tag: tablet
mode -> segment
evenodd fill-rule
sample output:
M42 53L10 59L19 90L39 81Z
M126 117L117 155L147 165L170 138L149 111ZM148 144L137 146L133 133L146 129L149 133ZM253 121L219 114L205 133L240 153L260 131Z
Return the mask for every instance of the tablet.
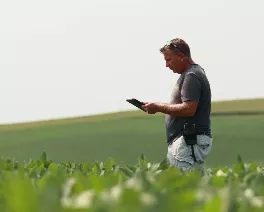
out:
M138 108L145 112L146 112L142 107L143 104L144 106L144 103L134 98L130 99L126 99L126 101Z

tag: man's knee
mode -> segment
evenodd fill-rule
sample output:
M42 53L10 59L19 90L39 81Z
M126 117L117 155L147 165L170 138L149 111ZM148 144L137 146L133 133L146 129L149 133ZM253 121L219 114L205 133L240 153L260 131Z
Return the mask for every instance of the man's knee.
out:
M199 171L203 176L204 172L204 164L202 163L195 163L197 162L193 163L194 164L185 161L181 161L176 159L176 158L169 154L168 153L168 157L167 157L170 163L173 167L178 168L183 172L188 172L194 170L196 170Z
M189 171L192 167L193 165L191 163L184 161L177 160L172 154L168 154L167 157L171 165L182 170L183 171Z
M190 171L193 167L193 165L189 163L184 161L180 161L176 159L174 165L175 167L181 169L179 170L185 171L183 172Z

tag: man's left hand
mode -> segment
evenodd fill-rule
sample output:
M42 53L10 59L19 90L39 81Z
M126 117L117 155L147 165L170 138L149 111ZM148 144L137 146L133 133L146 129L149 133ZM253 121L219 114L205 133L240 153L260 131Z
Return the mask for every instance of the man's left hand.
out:
M149 114L154 114L158 112L159 107L158 103L152 102L144 102L144 105L141 107Z

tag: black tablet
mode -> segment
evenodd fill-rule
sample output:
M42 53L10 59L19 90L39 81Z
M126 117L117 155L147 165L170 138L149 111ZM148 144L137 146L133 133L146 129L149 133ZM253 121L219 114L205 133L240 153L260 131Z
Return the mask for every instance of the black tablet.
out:
M134 98L130 99L126 99L126 101L138 108L145 112L146 112L142 107L143 104L144 106L144 103Z

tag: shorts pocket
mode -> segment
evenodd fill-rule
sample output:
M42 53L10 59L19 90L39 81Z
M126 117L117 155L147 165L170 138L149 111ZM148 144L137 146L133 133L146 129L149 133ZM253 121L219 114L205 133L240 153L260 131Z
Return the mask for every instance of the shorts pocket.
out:
M184 139L183 136L181 136L173 143L174 147L173 146L174 151L174 155L175 157L178 161L190 163L192 166L194 162L194 161L191 154L192 154L191 148L192 147L186 144Z
M206 159L210 152L212 147L212 138L209 137L204 135L198 135L197 145L195 145L194 151L196 158L199 163L203 163L205 159Z

